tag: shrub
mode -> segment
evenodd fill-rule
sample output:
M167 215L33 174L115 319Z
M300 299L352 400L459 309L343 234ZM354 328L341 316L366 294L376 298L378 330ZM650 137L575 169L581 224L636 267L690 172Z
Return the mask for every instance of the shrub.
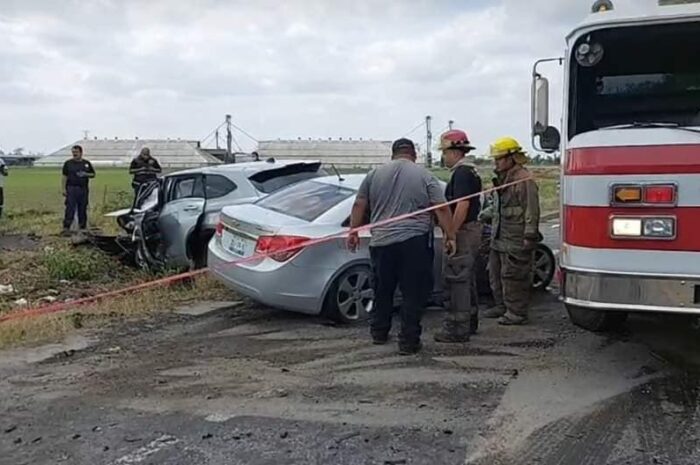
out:
M55 280L84 281L89 281L94 279L106 270L105 262L103 257L93 252L65 249L58 249L45 252L43 259L43 263L47 270L49 276Z

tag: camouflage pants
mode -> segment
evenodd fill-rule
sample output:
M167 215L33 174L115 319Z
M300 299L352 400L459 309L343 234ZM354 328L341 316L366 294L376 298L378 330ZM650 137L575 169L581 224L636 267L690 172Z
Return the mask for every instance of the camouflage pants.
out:
M531 291L534 252L530 250L523 250L516 252L502 252L491 250L489 260L489 277L495 305L517 316L527 317Z
M444 331L457 336L469 334L469 324L472 313L478 312L476 300L476 289L474 276L475 262L481 241L482 228L478 222L471 222L457 232L457 252L455 256L451 257L444 256L444 269L443 273L444 279L445 305L447 312L443 323Z

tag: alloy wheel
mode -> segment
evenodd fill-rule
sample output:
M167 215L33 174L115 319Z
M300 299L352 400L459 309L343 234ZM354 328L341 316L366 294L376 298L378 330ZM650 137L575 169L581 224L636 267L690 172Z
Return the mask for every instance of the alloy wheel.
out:
M358 269L344 276L338 286L336 296L336 302L339 313L345 319L349 321L354 321L366 317L368 313L372 311L373 301L373 290L371 286L370 275L368 270Z

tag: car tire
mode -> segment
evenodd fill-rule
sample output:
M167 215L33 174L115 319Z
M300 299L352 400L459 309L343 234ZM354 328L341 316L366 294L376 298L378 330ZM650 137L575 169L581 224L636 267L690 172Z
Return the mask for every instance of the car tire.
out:
M628 312L608 311L594 310L567 304L566 308L571 321L576 325L584 329L594 332L614 331L620 329L628 318Z
M364 321L369 317L373 303L373 290L371 282L371 271L368 266L358 265L348 269L338 276L328 290L324 304L324 315L337 322L349 324Z
M553 280L556 268L556 259L551 249L546 245L538 243L534 253L534 265L532 287L534 291L546 290Z

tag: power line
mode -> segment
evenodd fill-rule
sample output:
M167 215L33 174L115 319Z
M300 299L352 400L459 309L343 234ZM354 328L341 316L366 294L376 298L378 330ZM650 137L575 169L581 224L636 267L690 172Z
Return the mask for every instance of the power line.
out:
M232 134L232 141L235 145L239 152L243 152L243 150L242 148L237 141L235 137L234 138Z
M205 141L206 141L214 135L219 129L227 123L223 122L222 123L209 133L205 138L201 139L202 143L203 146Z
M424 127L426 123L423 121L404 135L402 138L406 138L407 137L422 127Z
M253 141L257 143L260 141L254 137L247 132L243 129L239 127L232 123L231 124L232 128L233 127L249 138Z

